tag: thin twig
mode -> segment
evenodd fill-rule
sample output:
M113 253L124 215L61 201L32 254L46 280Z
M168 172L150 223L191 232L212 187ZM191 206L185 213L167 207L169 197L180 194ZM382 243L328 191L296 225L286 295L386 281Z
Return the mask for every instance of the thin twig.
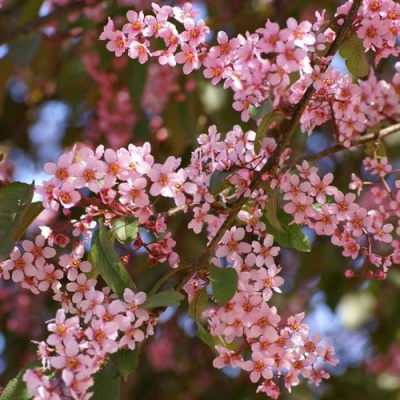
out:
M389 135L400 132L400 123L380 130L376 132L367 134L360 137L352 140L350 146L346 147L341 144L336 144L321 151L313 154L302 157L297 160L291 164L284 167L283 170L285 171L294 167L304 161L315 161L320 159L324 157L365 143L373 141L378 141Z
M88 5L85 2L80 0L78 0L63 7L58 8L52 12L42 17L39 17L28 22L11 30L7 31L0 31L0 45L16 39L20 37L28 34L44 26L50 22L71 12L76 11L82 9Z

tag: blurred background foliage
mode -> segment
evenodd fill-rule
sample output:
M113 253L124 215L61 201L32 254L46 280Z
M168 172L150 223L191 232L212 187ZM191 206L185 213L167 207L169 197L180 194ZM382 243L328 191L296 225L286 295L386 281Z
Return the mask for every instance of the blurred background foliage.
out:
M255 129L255 122L241 123L239 114L232 109L232 94L221 85L213 86L197 72L185 77L178 69L140 64L125 57L117 58L97 39L109 16L123 21L128 9L150 9L150 1L126 0L57 1L43 0L2 0L0 12L0 152L6 156L0 163L0 180L40 181L46 178L42 171L43 162L56 160L63 149L78 142L94 146L102 144L113 148L150 141L156 159L162 161L169 155L181 156L184 165L196 145L196 137L212 124L216 124L220 132L226 132L235 124L241 124L244 129ZM275 295L272 300L282 315L306 310L312 331L319 332L333 343L341 363L331 371L332 378L318 388L302 383L291 394L284 392L282 399L301 400L400 399L400 270L395 265L384 282L344 278L347 261L329 241L307 232L313 244L313 252L300 254L289 250L282 251L280 262L285 280L282 295ZM122 399L197 400L219 399L242 400L262 398L245 375L237 376L236 370L217 371L212 368L213 353L195 336L193 323L185 314L184 304L180 309L169 309L158 327L156 336L142 346L138 370L124 383ZM54 316L55 304L46 295L34 296L12 283L0 283L0 385L4 385L28 361L34 358L34 346L29 340L41 340L45 337L44 322ZM209 41L215 40L217 30L224 30L231 36L262 27L268 18L284 25L287 18L312 19L316 10L326 9L331 14L340 3L332 0L214 0L195 3L213 31ZM334 172L336 186L345 191L350 180L350 171L360 175L360 162L363 155L363 150L339 154L318 161L321 172ZM180 216L169 222L182 261L190 261L203 250L205 235L188 234L186 218ZM147 257L139 254L130 258L129 270L141 290L147 290L169 267L148 268ZM321 150L331 143L330 127L326 126L309 138L298 132L293 139L295 154L302 155ZM399 164L400 144L397 137L386 138L387 153L394 165ZM389 59L378 67L379 78L390 79L395 59ZM65 221L43 213L37 225L49 223L62 227ZM335 67L344 68L342 60L335 58ZM171 5L180 3L162 2Z

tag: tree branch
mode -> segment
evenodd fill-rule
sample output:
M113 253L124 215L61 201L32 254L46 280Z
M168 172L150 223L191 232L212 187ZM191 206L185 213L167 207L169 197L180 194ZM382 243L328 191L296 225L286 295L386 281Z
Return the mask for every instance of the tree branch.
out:
M351 141L351 145L347 147L341 144L336 144L321 151L313 154L302 157L293 163L284 167L283 171L290 169L303 162L304 161L315 161L320 159L324 157L350 148L356 146L369 142L374 141L378 141L389 135L396 133L400 133L400 123L388 127L380 130L379 131L361 136L358 138Z
M78 0L59 8L54 11L43 17L39 17L24 24L11 30L7 31L0 32L0 45L16 39L42 27L54 20L71 12L76 11L82 9L88 5L84 1Z

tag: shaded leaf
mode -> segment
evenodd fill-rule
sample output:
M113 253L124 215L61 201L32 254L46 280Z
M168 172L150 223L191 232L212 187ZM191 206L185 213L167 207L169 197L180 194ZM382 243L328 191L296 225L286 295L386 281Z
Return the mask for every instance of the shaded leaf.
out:
M120 374L118 369L110 359L102 367L94 376L94 383L90 390L94 393L90 399L92 400L118 400L120 397L120 393L121 383Z
M277 206L276 197L272 193L269 197L264 209L265 213L264 214L268 221L273 227L279 231L283 232L283 229L281 225L277 216Z
M209 265L208 268L209 274L209 278L213 294L217 302L221 306L225 304L233 297L236 292L238 284L238 278L236 270L233 268L220 268L213 265Z
M202 325L198 322L196 322L197 326L197 336L207 345L213 348L214 348L214 342L213 337L209 331Z
M357 78L361 78L366 76L369 72L370 67L365 53L365 49L363 45L363 41L355 35L350 37L350 38L343 42L339 49L339 54L345 59L345 63L347 68L352 75Z
M195 320L198 320L200 317L202 312L206 307L208 303L208 296L207 291L205 287L198 291L197 292L192 300L189 305L188 311L188 315Z
M36 31L26 35L18 38L9 42L9 47L8 56L12 62L18 66L22 67L28 65L39 47L41 40L41 32Z
M124 244L132 241L136 238L138 230L138 222L136 218L132 215L126 215L126 216L113 219L112 222L112 227L110 231L110 235L116 238L119 242Z
M272 103L270 99L268 99L258 107L256 107L252 105L249 106L249 113L250 117L254 120L259 120L257 119L263 118L268 114L272 112L273 107Z
M34 184L31 185L18 182L14 182L0 188L0 261L7 257L13 249L17 235L17 234L24 229L19 227L20 220L25 208L30 204L33 194L34 188Z
M38 216L44 209L42 202L35 202L29 204L23 209L20 217L20 221L14 234L14 240L16 241L24 234L27 229L31 224Z
M139 358L139 350L137 346L136 348L132 350L128 348L121 348L115 353L110 356L110 358L113 363L118 369L121 374L124 378L126 380L131 373L135 370L138 364Z
M275 111L265 115L257 129L255 138L254 143L255 152L257 153L259 152L261 148L261 144L262 140L266 134L267 131L269 126L274 122L279 120L282 119L282 115L279 111Z
M211 194L215 196L230 186L230 183L227 178L232 174L232 171L228 170L226 171L214 171L211 176L210 179L209 190Z
M17 20L17 25L21 25L33 19L38 16L39 11L43 2L43 0L30 0L25 2L20 13Z
M129 288L135 291L135 286L125 267L119 257L112 243L107 236L107 231L102 221L98 221L99 227L93 234L90 252L91 260L106 283L111 287L112 291L122 298L125 288Z
M291 224L293 217L281 209L278 209L276 214L283 231L280 231L273 227L269 221L265 217L263 219L267 226L267 232L273 235L277 243L284 247L293 248L299 251L306 252L311 251L311 245L306 235L302 231L299 225L295 224Z
M0 59L0 72L1 70L0 79L0 116L2 115L3 111L3 105L6 94L8 89L7 84L9 77L10 77L13 70L13 65L11 61L8 57L4 57Z
M33 396L29 394L26 384L22 379L24 374L27 369L38 367L41 367L41 363L39 361L35 361L26 365L19 373L16 377L9 381L0 396L0 400L27 400L32 399Z
M172 306L178 306L184 298L184 295L181 293L171 289L169 290L153 294L148 296L146 300L142 305L142 307L147 308L152 308Z

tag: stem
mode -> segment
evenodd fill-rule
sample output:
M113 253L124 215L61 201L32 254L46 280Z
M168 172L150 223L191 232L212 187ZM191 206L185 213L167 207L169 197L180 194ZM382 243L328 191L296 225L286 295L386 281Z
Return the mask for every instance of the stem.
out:
M350 148L356 146L372 141L376 141L381 140L385 137L400 132L400 123L380 130L374 133L367 134L360 137L351 141L350 147L346 147L341 144L336 144L321 151L307 156L302 157L298 159L293 163L284 167L283 171L290 169L303 162L304 161L315 161L320 159L324 157Z
M2 32L0 34L0 45L16 39L21 36L27 35L31 32L40 28L52 21L69 13L75 11L82 9L88 5L84 1L76 0L76 1L66 5L66 6L57 8L56 10L43 17L39 17L28 22L11 30Z
M155 283L151 289L148 294L149 295L155 294L162 285L171 277L177 273L183 270L190 268L192 266L189 264L187 264L169 271L164 275Z

